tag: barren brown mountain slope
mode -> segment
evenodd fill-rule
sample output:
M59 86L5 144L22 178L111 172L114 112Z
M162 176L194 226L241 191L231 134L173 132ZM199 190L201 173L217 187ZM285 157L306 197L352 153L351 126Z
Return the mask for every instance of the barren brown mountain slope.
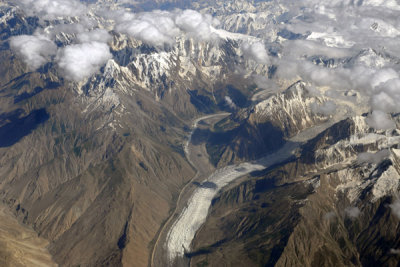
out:
M0 72L2 76L0 84L0 199L17 217L20 222L29 226L43 238L49 241L49 250L56 262L64 266L147 266L157 233L172 211L180 190L195 174L195 170L185 157L184 148L192 119L200 114L219 110L227 90L227 81L219 80L215 91L218 95L213 99L214 82L207 77L208 64L221 64L225 66L237 55L232 52L238 45L227 41L221 48L195 43L192 39L179 44L188 48L176 47L176 51L160 52L136 40L113 33L110 49L114 56L97 74L83 82L74 82L64 79L55 63L48 63L34 71L23 63L23 58L10 49L9 38L15 35L30 34L39 26L36 17L29 17L21 11L1 4L1 11ZM204 55L214 59L214 52L221 60L210 61L202 55L195 54L200 58L190 58L185 55L193 53L189 48L205 50ZM57 36L60 46L70 42L75 36L66 34ZM168 74L160 73L160 63L168 60ZM195 70L191 73L181 74L185 64L191 64ZM226 79L241 82L235 75L226 75ZM229 68L223 67L223 72L230 73ZM179 58L173 53L180 53ZM210 108L204 103L211 103Z
M295 159L260 172L256 172L227 187L214 199L207 221L196 235L190 257L192 266L230 266L245 262L249 266L398 266L399 259L395 252L400 238L396 230L400 225L393 205L399 185L399 151L398 142L391 142L391 138L398 139L398 130L379 133L383 139L363 139L366 125L362 117L355 117L338 122L302 146L302 153ZM390 149L388 155L377 162L364 162L357 159L357 153L386 148Z
M47 249L48 241L37 236L37 233L25 226L19 223L12 213L8 211L7 207L1 206L0 209L0 246L1 250L0 257L0 265L5 267L12 266L18 267L31 266L45 267L46 266L57 266Z

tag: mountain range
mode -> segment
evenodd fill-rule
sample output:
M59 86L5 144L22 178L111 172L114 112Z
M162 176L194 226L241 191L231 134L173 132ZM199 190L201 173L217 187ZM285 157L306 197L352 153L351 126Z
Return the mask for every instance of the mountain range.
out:
M321 2L310 0L299 3L284 0L264 1L238 0L148 1L7 0L0 3L0 177L1 218L0 229L1 264L5 266L375 266L397 266L399 261L399 235L400 203L398 197L400 176L399 125L400 76L398 2L389 0L341 1Z

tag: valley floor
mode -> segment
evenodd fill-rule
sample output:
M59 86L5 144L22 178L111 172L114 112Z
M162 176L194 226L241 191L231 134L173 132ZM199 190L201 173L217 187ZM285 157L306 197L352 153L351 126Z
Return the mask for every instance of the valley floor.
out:
M17 267L22 266L34 266L39 267L57 266L52 259L50 254L47 249L48 241L37 236L36 232L29 228L20 224L11 212L5 206L0 206L0 266L13 266Z
M187 153L193 164L197 169L201 175L197 175L194 180L198 181L197 187L190 186L183 189L181 193L184 197L179 200L178 207L168 222L169 231L165 238L164 251L162 257L164 262L168 261L171 266L183 265L187 264L184 254L190 252L191 243L197 231L205 221L212 201L218 191L236 179L257 170L261 170L284 161L295 154L301 143L311 139L334 123L337 119L308 129L301 132L292 138L280 149L274 153L253 162L247 162L222 168L216 170L207 177L205 169L211 170L211 168L204 168L207 162L208 156L205 150L200 151L201 145L188 144L187 148ZM201 161L197 160L200 155L203 160ZM193 125L197 127L199 120ZM164 226L163 231L166 231Z
M219 113L215 114L209 115L196 119L193 123L193 129L190 135L187 143L185 147L185 152L190 162L196 168L197 173L182 189L177 199L175 208L166 222L165 222L158 235L152 252L151 261L151 266L164 266L168 258L168 252L166 248L166 243L167 235L177 217L187 205L189 199L198 186L198 184L205 180L214 170L213 166L209 161L207 152L205 147L205 143L195 144L192 141L192 135L196 129L207 129L213 126L217 122L228 115L230 113Z

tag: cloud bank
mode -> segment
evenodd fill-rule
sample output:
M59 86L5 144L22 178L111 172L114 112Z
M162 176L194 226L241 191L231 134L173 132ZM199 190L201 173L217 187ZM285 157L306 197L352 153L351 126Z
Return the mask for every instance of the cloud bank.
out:
M182 11L179 11L175 18L175 22L178 27L189 36L198 40L203 41L210 41L215 40L219 37L212 31L214 25L215 27L220 23L215 19L213 19L211 15L204 15L194 10L186 10Z
M94 42L107 43L111 41L112 40L112 36L109 34L107 30L103 29L94 29L96 30L80 32L77 36L76 38L79 43L85 43Z
M110 49L107 44L113 39L109 30L127 35L149 45L162 49L165 45L172 46L176 43L176 37L182 35L200 41L211 42L219 38L214 32L214 27L220 23L209 15L205 15L193 10L185 10L163 11L157 10L149 12L134 13L120 7L113 10L103 6L84 4L77 0L13 0L27 15L39 17L41 28L36 29L37 34L33 36L25 36L13 37L10 41L13 50L21 56L31 69L36 69L45 63L52 60L56 54L55 62L66 79L77 81L86 78L95 73L111 58ZM107 20L108 30L100 29L97 20L92 18L94 13ZM64 47L57 48L54 44L55 40L60 46L61 42ZM47 20L57 20L49 25Z
M17 53L22 56L23 60L28 66L30 69L34 70L38 68L51 60L51 57L56 54L57 48L55 44L45 36L37 35L31 35L33 36L25 35L21 35L10 38L10 45L13 51Z
M400 67L396 58L400 51L398 44L400 40L398 13L400 5L397 1L344 1L340 0L330 1L323 1L309 0L297 2L283 0L279 2L287 7L291 14L298 14L294 16L287 16L288 21L277 27L304 36L305 40L287 40L283 42L283 47L279 55L277 75L283 79L296 79L300 78L317 86L330 88L338 92L345 90L357 90L364 97L368 98L372 111L367 121L370 126L377 129L389 129L395 126L389 114L400 112L400 106L395 104L400 101L399 88L400 84L399 73Z
M313 112L327 116L333 115L335 113L337 106L333 101L327 101L320 105L313 103L311 106L311 110L312 108Z
M274 81L273 81L269 79L265 76L261 75L253 75L252 78L254 82L258 88L268 90L272 92L273 91L277 91L279 88Z
M384 159L389 157L390 155L390 151L387 149L386 149L373 153L367 152L358 154L357 161L360 163L367 163L378 164L384 160Z
M68 17L79 16L83 14L87 11L87 7L79 1L75 0L18 0L14 2L16 2L27 14L32 16L34 15L40 17L40 18L49 20L54 19L61 17Z
M268 54L264 44L261 42L258 42L250 44L248 43L243 43L242 45L242 49L244 56L250 59L255 61L260 64L269 64L270 62Z
M98 72L101 66L105 65L108 60L112 58L112 55L107 44L98 42L92 42L88 43L78 44L68 46L60 50L57 56L58 65L64 74L66 78L77 82L82 80Z
M116 31L127 34L148 44L155 46L161 46L165 44L172 45L175 41L175 37L179 34L179 30L176 25L170 12L160 11L153 11L155 12L143 13L136 16L132 19L127 20L120 23L116 26Z
M186 34L189 38L193 38L199 41L214 41L218 39L218 37L213 31L213 27L219 23L209 15L205 15L193 10L176 10L172 12L155 10L157 11L147 12L136 14L118 11L112 14L106 15L117 22L116 31L127 34L146 43L155 46L172 45L176 42L175 38L182 33Z
M286 15L288 22L276 24L277 30L287 30L301 36L303 40L287 40L283 42L278 57L270 57L263 41L242 44L241 49L245 58L266 65L273 63L278 65L277 75L284 79L301 78L317 86L327 86L334 90L357 90L368 99L373 111L367 120L371 127L382 129L393 127L390 116L384 114L400 112L400 106L395 104L400 101L399 85L400 87L399 66L382 60L381 55L400 55L399 42L400 36L398 13L400 6L396 1L344 1L340 0L326 1L307 0L299 2L280 0L279 4L285 7L291 15ZM71 44L107 43L112 39L107 31L97 29L97 22L91 19L90 11L111 21L113 31L125 34L146 44L160 48L166 45L173 46L178 35L185 35L198 41L214 42L220 39L215 33L215 29L220 23L211 16L194 10L157 11L134 13L120 7L112 10L105 7L98 7L75 0L14 0L27 14L39 16L42 21L70 17L77 17L72 20L66 20L53 27L47 37L51 42L60 31L77 36ZM14 46L14 51L19 51L26 63L34 68L51 59L55 49L48 49L49 53L39 51L31 53L16 42ZM327 103L327 106L316 107L317 112L328 114L333 113L333 105ZM367 48L377 52L375 56L363 57L356 55ZM269 87L261 77L254 80L259 87ZM355 57L354 62L343 62L350 57Z
M368 125L376 129L387 130L396 128L396 124L395 123L388 114L380 110L375 110L367 117L366 121Z
M46 63L53 60L58 66L62 74L66 79L78 82L98 72L103 65L105 65L108 60L112 58L108 44L112 37L106 30L98 29L88 31L83 27L78 27L74 26L70 28L72 33L76 35L76 40L77 44L68 45L58 49L54 42L44 35L34 35L30 36L26 35L17 36L10 38L10 45L13 51L20 55L31 70L35 70Z

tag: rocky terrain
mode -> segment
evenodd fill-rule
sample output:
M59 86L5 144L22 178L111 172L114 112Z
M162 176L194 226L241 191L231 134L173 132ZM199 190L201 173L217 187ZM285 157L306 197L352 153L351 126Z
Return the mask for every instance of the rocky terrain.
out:
M36 232L19 223L7 209L7 208L3 206L1 207L0 224L0 245L1 249L0 262L1 266L57 266L57 264L53 261L51 256L47 249L48 243L45 239L38 237Z
M180 189L194 176L195 171L185 157L184 148L192 118L203 112L208 113L227 108L223 99L230 89L226 86L233 80L246 85L246 79L236 75L232 63L240 56L237 41L224 38L218 46L192 38L177 37L177 45L164 51L122 33L110 32L107 38L113 58L106 61L100 70L88 78L68 68L62 68L60 62L49 62L33 70L31 65L43 59L24 54L29 50L21 50L16 36L28 36L43 31L60 47L83 48L86 43L70 45L78 38L98 38L79 35L78 29L83 23L73 23L82 18L65 18L62 23L74 26L70 29L58 30L56 21L47 13L47 22L42 22L41 13L28 14L27 10L16 7L15 2L1 4L2 61L1 100L0 152L1 176L0 194L2 200L22 223L33 228L40 237L49 241L49 250L55 262L63 266L113 266L122 265L147 266L157 232L173 208ZM93 15L101 27L107 27L107 20ZM29 37L31 42L37 42L36 37ZM43 39L43 46L48 44L47 39ZM249 90L244 85L240 90ZM49 45L49 51L54 47Z
M206 223L197 234L191 254L193 265L230 265L240 262L247 262L251 265L284 266L301 264L307 266L330 266L334 265L361 266L383 265L392 266L397 265L396 247L398 243L398 237L392 230L399 226L396 204L399 176L398 142L391 132L382 132L379 139L368 139L362 117L354 117L337 123L303 145L301 155L288 162L261 172L255 172L249 177L227 188L215 198Z
M399 5L394 1L376 1L317 3L310 0L299 3L288 1L145 1L9 0L0 4L0 198L5 207L4 214L17 228L10 228L10 223L0 224L0 243L7 247L0 259L5 266L37 264L67 266L142 266L171 264L178 257L194 266L246 265L289 266L398 265L399 243L396 231L399 221L399 107L398 13ZM197 118L219 118L220 112L227 112L222 120L209 122ZM11 241L25 235L29 237L10 246ZM196 226L186 230L190 218Z
M242 161L245 159L257 159L269 153L273 152L284 144L285 140L294 136L301 131L323 123L329 120L327 116L313 112L312 105L322 105L327 99L314 96L307 91L305 84L299 81L290 86L282 92L274 95L238 113L233 114L228 118L216 125L213 132L208 133L207 149L213 163L217 165L224 165Z

